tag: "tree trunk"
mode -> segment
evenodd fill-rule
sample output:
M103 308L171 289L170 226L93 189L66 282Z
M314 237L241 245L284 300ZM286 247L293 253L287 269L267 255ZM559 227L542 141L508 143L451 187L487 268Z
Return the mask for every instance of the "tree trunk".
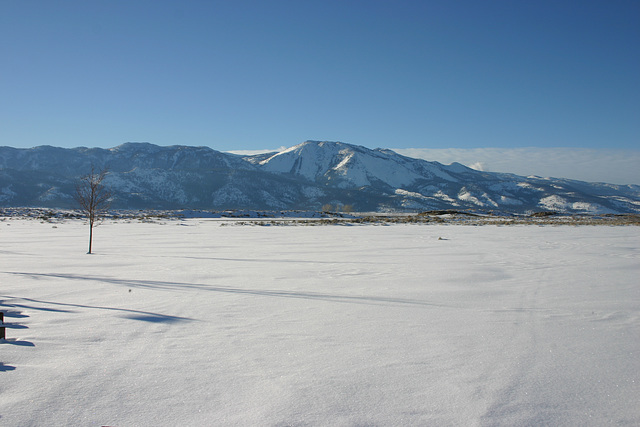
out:
M93 226L93 222L90 221L90 226L89 241L89 245L88 254L91 254L92 252L92 236Z

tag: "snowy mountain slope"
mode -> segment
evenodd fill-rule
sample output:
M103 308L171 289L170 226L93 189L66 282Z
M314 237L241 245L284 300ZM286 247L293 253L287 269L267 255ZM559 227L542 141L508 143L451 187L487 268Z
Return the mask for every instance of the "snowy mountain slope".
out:
M589 183L570 180L520 176L477 171L457 163L446 166L439 163L405 157L390 150L380 149L372 150L362 147L336 142L308 141L262 160L258 164L265 170L276 173L298 176L316 183L337 188L375 189L381 194L389 196L388 204L381 203L382 208L412 210L462 208L508 211L519 211L546 209L567 212L600 213L638 212L640 192L640 187Z
M508 212L524 212L534 210L550 210L581 213L625 213L640 212L640 187L581 182L572 180L517 176L512 174L481 172L456 163L449 165L406 157L386 149L372 149L339 142L308 141L277 153L244 156L219 152L206 147L173 146L161 147L146 143L128 143L110 149L82 148L66 149L44 146L28 149L0 147L0 206L21 206L72 207L75 182L93 166L110 170L106 182L114 195L113 208L198 209L298 209L319 210L325 203L338 207L348 205L359 211L415 211L435 209L469 209Z
M402 156L390 150L375 149L371 150L364 147L337 142L328 142L308 141L276 154L264 160L259 163L264 171L294 174L319 183L326 183L340 188L359 187L377 184L384 184L390 187L399 187L407 185L419 179L438 177L445 180L456 181L447 172L445 167L434 162L417 162L413 159Z
M92 164L101 169L105 167L114 172L126 172L138 167L149 169L178 170L190 170L230 168L243 169L252 169L250 165L240 157L219 152L206 147L193 147L181 146L161 147L146 143L127 143L110 149L92 148L83 147L68 149L46 146L42 146L29 149L18 149L7 147L0 147L0 169L32 170L45 170L58 171L62 173L77 173L79 169L89 169Z

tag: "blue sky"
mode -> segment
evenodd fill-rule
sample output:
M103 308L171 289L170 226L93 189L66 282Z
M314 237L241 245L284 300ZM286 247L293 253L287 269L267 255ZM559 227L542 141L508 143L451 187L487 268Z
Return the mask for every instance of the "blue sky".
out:
M128 141L145 141L160 145L205 145L221 151L268 149L294 145L309 139L342 141L374 148L459 149L536 147L542 149L558 147L597 150L640 150L640 2L635 0L579 1L432 1L322 0L216 1L112 0L96 1L0 0L0 115L0 146L29 147L40 145L113 147Z

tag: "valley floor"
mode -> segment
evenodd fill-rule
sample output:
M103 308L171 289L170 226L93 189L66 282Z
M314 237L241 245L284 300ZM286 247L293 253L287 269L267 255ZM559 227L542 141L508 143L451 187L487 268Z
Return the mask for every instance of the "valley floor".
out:
M88 228L81 219L55 222L10 218L0 221L0 309L4 314L7 339L0 341L0 424L9 426L76 425L150 426L419 425L457 426L534 425L575 426L640 425L640 228L631 226L481 226L410 224L315 227L229 227L226 219L183 219L159 223L108 221L95 229L94 255L86 255Z

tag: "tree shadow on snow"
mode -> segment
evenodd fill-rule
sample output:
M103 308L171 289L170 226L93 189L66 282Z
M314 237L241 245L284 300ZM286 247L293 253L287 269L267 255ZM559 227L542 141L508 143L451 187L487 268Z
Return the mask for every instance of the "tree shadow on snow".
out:
M356 264L371 265L387 264L383 262L363 261L328 261L312 260L290 259L285 259L281 258L275 259L271 258L235 258L213 257L207 257L188 255L165 255L167 256L159 255L140 255L141 257L152 258L167 258L174 259L178 258L211 261L224 261L237 262L260 263L283 263L306 264L304 263L313 264L347 264L352 265Z
M6 310L2 307L21 308L25 308L35 310L51 312L62 312L66 313L71 311L67 310L44 307L29 306L21 304L11 303L6 300L0 300L0 311L3 311L5 317L24 318L29 316L19 311L10 310ZM13 299L12 296L8 298Z
M0 344L9 344L18 346L35 347L35 344L31 342L8 338L0 340Z
M19 311L13 310L8 310L4 307L17 307L21 306L9 303L5 300L0 300L0 310L3 314L3 319L10 318L25 318L29 316ZM0 344L8 344L22 346L26 346L35 347L34 343L27 341L23 341L11 338L0 339ZM5 336L7 328L10 331L16 329L28 329L28 326L15 323L12 322L8 323L3 321L2 326L5 330ZM4 369L7 370L11 370L16 368L9 367L13 369Z
M309 261L296 259L263 259L233 258L211 257L182 256L186 259L188 259L219 261L245 262L266 263L271 263L278 262L276 263L313 264L345 264L354 265L358 264L371 265L376 265L385 264L382 262L356 261L345 261L341 262L337 261L327 261L313 260Z
M177 317L173 316L161 315L149 314L145 315L144 313L139 315L131 315L121 316L124 318L135 320L143 321L153 323L175 323L187 320L192 320L190 319Z
M441 307L452 307L452 306L425 301L411 299L358 295L344 295L313 292L278 290L271 290L214 286L206 284L141 280L119 279L110 277L82 276L67 274L57 274L6 272L12 274L40 277L44 276L49 277L88 281L94 281L119 285L131 288L162 289L190 289L213 292L287 298L320 300L345 303L379 305L383 304L390 305L407 305ZM74 306L78 305L57 303L61 305ZM113 309L118 310L137 312L135 310ZM97 308L110 309L104 307L88 307ZM155 315L156 314L139 312L139 313ZM194 319L179 318L179 319L192 320Z
M182 321L193 321L194 319L185 317L175 316L137 310L112 307L86 305L69 303L65 303L41 300L29 298L23 298L8 296L4 296L5 298L16 299L33 303L38 304L73 307L87 309L96 309L128 313L123 318L159 323L161 322L170 323L174 323ZM75 312L70 310L54 309L49 309L36 306L32 304L28 305L24 304L12 304L12 306L51 311L66 312Z
M24 325L17 324L13 323L7 323L5 322L2 326L8 329L28 329L28 326Z
M7 318L9 317L14 318L26 318L30 316L28 315L23 313L19 311L10 310L6 310L2 307L13 307L13 305L9 304L5 304L3 300L0 300L0 311L4 312L4 317Z
M5 363L0 362L0 372L2 372L11 371L17 369L13 366L3 364Z

